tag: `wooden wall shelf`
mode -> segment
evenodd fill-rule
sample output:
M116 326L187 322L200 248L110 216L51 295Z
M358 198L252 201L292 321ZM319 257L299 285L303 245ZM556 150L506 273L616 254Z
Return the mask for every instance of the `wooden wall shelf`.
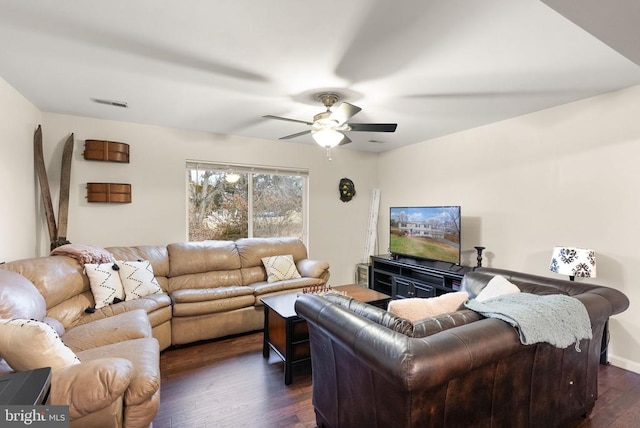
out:
M106 161L122 163L129 163L129 146L128 144L116 142L99 140L85 140L85 145L84 156L85 160L89 160Z
M115 203L131 203L131 184L113 183L87 183L87 198L88 202Z

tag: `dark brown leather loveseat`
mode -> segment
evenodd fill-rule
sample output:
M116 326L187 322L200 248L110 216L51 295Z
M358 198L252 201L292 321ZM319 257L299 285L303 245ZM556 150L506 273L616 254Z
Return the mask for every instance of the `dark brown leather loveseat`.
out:
M624 311L630 305L627 296L610 288L501 270L484 268L466 275L462 287L474 298L494 275L502 275L525 292L536 294L566 294L579 299L586 307L592 325L593 339L580 341L578 352L574 345L561 350L545 343L522 345L515 328L501 320L488 318L466 309L411 324L384 311L341 296L302 295L296 303L297 313L308 321L313 369L313 401L318 427L558 427L571 426L591 410L597 398L597 379L603 330L610 316Z

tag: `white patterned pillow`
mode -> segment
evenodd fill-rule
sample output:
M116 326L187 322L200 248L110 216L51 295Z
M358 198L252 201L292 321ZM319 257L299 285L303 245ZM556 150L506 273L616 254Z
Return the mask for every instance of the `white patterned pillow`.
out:
M118 261L116 262L120 268L119 272L125 294L125 300L132 300L149 295L164 292L156 279L150 261L144 261Z
M109 263L93 264L85 264L85 271L89 279L92 293L94 298L96 310L114 303L114 298L116 303L125 299L123 286L118 271L119 268L114 262Z
M18 318L9 320L5 319L0 320L0 353L12 369L17 372L31 370L42 367L51 367L53 371L74 364L79 364L80 360L71 349L66 346L52 327L43 322Z
M278 255L280 256L266 257L261 259L265 267L267 274L267 282L274 282L288 279L301 278L301 276L297 269L294 261L292 255Z

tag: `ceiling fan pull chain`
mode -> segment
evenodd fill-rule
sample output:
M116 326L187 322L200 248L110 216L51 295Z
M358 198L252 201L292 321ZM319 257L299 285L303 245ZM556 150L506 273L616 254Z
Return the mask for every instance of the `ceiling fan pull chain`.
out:
M331 161L332 160L331 155L331 147L327 146L326 149L326 154L329 161Z

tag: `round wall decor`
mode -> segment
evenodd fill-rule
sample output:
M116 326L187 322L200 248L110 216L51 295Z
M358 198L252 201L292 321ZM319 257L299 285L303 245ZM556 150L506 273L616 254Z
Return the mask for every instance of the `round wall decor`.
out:
M356 194L355 187L353 181L347 178L342 178L340 181L339 186L340 200L344 202L350 201Z

